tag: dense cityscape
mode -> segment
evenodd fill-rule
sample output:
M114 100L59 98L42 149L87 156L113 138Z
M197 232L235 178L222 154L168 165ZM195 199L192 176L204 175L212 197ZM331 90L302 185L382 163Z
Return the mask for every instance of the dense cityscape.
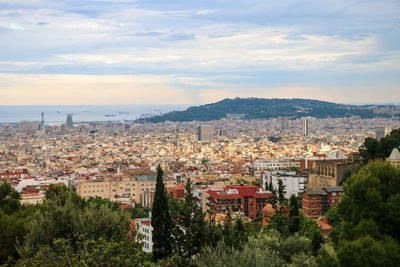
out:
M253 226L252 234L268 229L279 212L286 214L292 207L293 197L304 217L315 224L323 239L332 240L330 233L337 219L329 210L339 202L344 194L343 182L358 170L365 155L360 155L361 149L365 150L366 140L381 140L387 138L393 129L400 128L400 120L388 118L362 119L358 117L316 119L312 117L293 119L281 117L262 120L244 120L237 116L209 122L181 122L143 123L110 121L80 123L74 122L72 115L67 115L65 124L47 125L44 113L39 121L24 121L18 124L3 124L0 128L0 178L19 194L19 202L24 205L38 205L48 202L48 190L56 190L54 185L61 185L84 200L107 199L131 216L130 226L141 239L135 238L144 253L153 253L152 209L157 193L157 178L160 174L169 199L186 203L188 190L192 199L205 221L211 224L224 225L232 219ZM386 160L394 166L400 166L400 154L395 146ZM179 265L190 259L182 259L171 263ZM282 198L277 203L275 198Z
M387 267L400 266L400 0L348 0L344 1L298 0L258 0L202 1L184 0L0 0L0 267L79 266L198 267Z

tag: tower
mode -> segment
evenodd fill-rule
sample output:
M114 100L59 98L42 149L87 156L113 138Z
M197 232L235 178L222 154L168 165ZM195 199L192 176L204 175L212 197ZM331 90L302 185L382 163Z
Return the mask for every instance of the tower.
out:
M41 112L41 127L43 130L44 126L44 112Z
M175 146L178 147L179 145L179 122L176 126L175 135Z
M66 125L68 128L72 128L73 127L73 123L72 116L71 114L67 114L66 123Z
M308 118L305 117L305 119L304 117L302 122L303 128L303 135L306 136L309 134L308 123Z

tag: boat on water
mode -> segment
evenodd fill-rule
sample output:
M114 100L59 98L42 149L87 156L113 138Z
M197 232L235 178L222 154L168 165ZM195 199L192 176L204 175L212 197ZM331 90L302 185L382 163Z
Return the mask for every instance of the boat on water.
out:
M106 114L103 116L108 117L116 117L116 115L114 114Z
M121 111L120 110L119 114L129 114L129 112Z

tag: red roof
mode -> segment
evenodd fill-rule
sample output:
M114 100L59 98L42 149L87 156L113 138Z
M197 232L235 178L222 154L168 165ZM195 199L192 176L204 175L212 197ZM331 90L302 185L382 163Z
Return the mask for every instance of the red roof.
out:
M229 185L224 188L224 190L209 190L206 192L215 198L224 198L228 199L235 198L242 198L246 196L259 197L263 197L267 198L271 196L273 194L269 192L258 192L259 188L260 187L253 185L242 184L238 185ZM239 192L237 193L230 193L232 194L227 193L229 189L235 189Z

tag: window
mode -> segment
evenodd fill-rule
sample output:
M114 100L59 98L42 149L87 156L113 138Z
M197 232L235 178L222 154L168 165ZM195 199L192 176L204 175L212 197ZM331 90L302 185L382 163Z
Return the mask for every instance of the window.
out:
M313 209L312 214L316 214L316 210L314 210Z
M336 192L332 192L332 196L336 196Z
M313 205L311 206L315 206L315 203L314 202L310 203Z

